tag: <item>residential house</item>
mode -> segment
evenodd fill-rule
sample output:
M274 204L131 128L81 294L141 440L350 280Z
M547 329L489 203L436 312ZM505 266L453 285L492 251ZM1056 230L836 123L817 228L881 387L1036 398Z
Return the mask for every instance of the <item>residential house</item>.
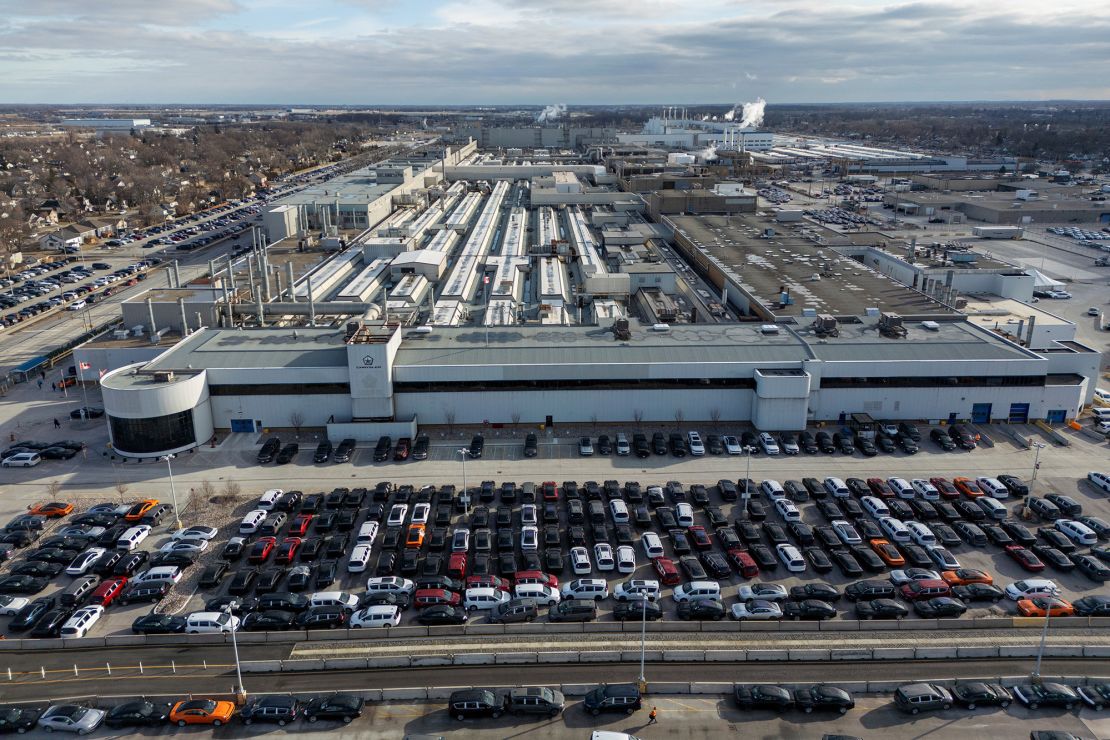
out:
M41 248L45 250L61 250L68 247L79 248L84 238L81 230L71 225L41 237L39 241Z

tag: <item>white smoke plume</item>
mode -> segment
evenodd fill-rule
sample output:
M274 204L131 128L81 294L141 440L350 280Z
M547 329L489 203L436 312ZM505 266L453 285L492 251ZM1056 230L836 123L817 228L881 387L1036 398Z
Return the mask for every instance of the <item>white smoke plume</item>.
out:
M705 162L709 162L717 159L716 148L715 146L710 146L698 153L698 157Z
M766 102L763 98L757 98L756 102L737 103L731 110L724 114L723 120L728 121L734 121L739 113L740 118L739 122L741 127L750 128L755 128L760 126L763 121Z
M537 116L535 120L537 123L550 122L558 119L566 115L567 111L567 104L553 104L545 107Z
M709 119L709 115L707 114L705 115L703 115L701 119L703 121L708 121Z

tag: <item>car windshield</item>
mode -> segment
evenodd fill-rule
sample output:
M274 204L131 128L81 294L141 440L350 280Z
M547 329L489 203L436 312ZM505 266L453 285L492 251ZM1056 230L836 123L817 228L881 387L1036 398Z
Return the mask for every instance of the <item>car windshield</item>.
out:
M199 710L207 713L213 711L216 707L216 702L213 700L197 700L185 702L180 706L180 711L184 711Z

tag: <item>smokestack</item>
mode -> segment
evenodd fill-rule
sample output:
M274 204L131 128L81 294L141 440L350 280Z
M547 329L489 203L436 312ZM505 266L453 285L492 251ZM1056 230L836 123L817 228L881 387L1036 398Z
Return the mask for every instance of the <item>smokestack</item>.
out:
M1026 346L1032 348L1033 344L1032 343L1035 324L1035 315L1030 315L1028 323L1028 330L1026 342Z
M203 325L203 320L201 312L197 311L196 314L197 323L196 321L196 330L199 330Z
M264 315L261 287L255 286L255 297L257 305L258 319L260 327L264 326Z
M289 294L288 298L290 302L296 302L296 298L294 286L295 282L294 277L294 270L292 260L286 263L287 277L287 281Z
M173 281L173 273L171 267L168 266L165 268L167 285L170 289L174 288Z
M182 329L182 337L188 336L190 332L187 323L184 300L183 298L178 298L178 304L181 315Z
M284 292L282 282L282 275L279 269L274 271L274 276L276 283L276 298L280 300Z
M215 260L208 260L208 275L214 279L216 273L215 268Z
M156 334L156 328L152 298L147 298L146 302L149 318L149 333L152 339L152 342Z
M248 290L253 294L255 288L254 263L253 254L247 256L248 278Z
M178 260L174 260L173 265L175 288L180 288L181 286L180 269Z
M315 306L312 282L311 278L307 278L307 286L309 306L310 326L315 327Z

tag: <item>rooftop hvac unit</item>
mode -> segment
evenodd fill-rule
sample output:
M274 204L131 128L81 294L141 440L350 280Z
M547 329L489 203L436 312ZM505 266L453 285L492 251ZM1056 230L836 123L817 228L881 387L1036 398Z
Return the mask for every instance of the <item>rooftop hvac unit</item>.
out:
M892 338L902 338L907 335L907 331L903 324L901 315L890 313L884 313L880 315L878 326L880 333L885 336Z
M155 371L153 374L154 382L167 383L173 382L175 376L173 371Z
M931 331L939 331L940 326L938 322L932 321L921 321L921 326L925 329Z
M839 336L838 323L837 319L833 316L828 314L820 314L811 326L813 330L818 337L833 336Z
M663 323L657 323L652 325L652 330L656 332L669 332L670 328L669 324Z
M765 324L760 326L760 330L761 334L766 335L777 335L779 332L779 326L772 324Z
M146 328L143 324L132 326L130 332L135 336L141 336L145 332Z
M129 331L125 329L118 329L113 331L113 338L119 340L127 339L129 335Z

